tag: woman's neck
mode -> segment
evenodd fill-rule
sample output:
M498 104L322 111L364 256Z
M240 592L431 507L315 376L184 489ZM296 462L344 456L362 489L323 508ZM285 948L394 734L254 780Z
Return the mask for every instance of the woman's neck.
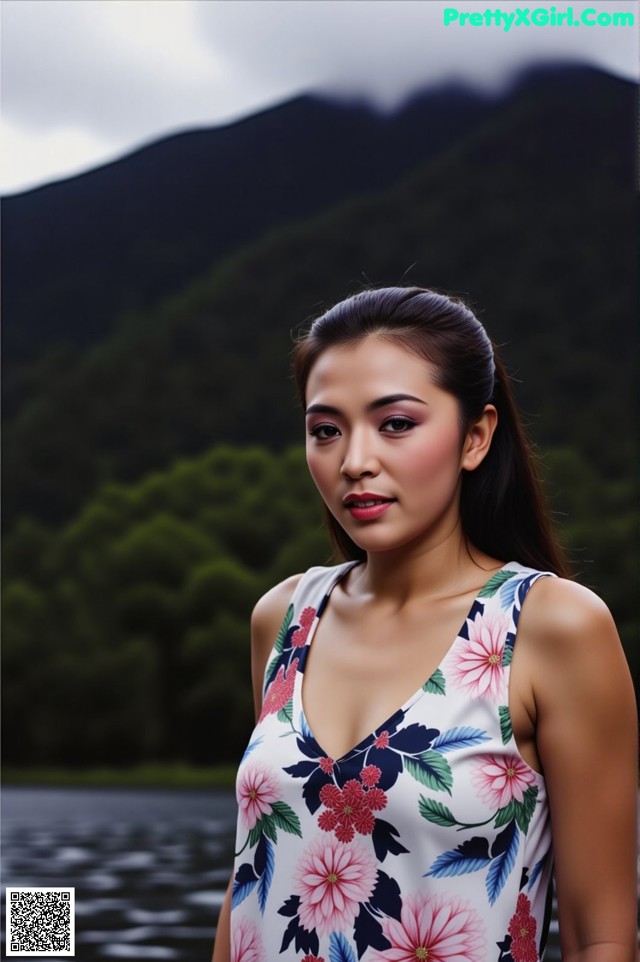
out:
M406 546L390 551L369 553L366 561L355 569L349 583L348 593L360 596L362 600L374 601L399 610L418 599L437 598L464 593L473 589L488 579L493 571L499 568L503 563L468 544L464 537L459 520L454 529L439 541Z

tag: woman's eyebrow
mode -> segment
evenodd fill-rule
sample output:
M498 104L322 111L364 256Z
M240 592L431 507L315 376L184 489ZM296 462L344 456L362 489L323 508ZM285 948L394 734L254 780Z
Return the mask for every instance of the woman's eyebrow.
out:
M412 401L427 406L427 402L414 396L408 394L398 393L399 394L388 395L375 400L367 405L367 411L372 411L402 401ZM326 404L313 404L308 407L306 411L306 415L317 413L327 414L340 415L341 411L337 408Z

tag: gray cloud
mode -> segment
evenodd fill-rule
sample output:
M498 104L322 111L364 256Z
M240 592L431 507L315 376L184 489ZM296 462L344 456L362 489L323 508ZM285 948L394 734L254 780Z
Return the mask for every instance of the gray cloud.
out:
M516 70L534 59L562 57L592 61L625 76L635 75L638 28L513 28L507 33L495 27L444 27L443 8L456 6L466 12L490 9L514 10L520 2L408 0L144 0L2 0L2 81L3 113L14 170L20 170L19 150L30 151L29 165L34 168L33 146L40 136L49 143L71 130L101 145L112 155L176 130L224 122L309 89L367 98L382 107L393 107L413 89L444 80L458 79L496 89ZM598 8L638 12L635 2L618 0ZM41 180L47 177L46 151L42 151ZM571 4L575 11L595 3L575 0ZM557 10L567 7L558 0Z

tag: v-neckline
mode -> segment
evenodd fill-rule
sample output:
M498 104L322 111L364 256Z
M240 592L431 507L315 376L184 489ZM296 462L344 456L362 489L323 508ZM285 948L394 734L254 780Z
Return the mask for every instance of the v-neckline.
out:
M303 689L305 670L299 672L294 691L297 692L298 708L307 730L322 753L336 763L343 762L355 753L367 747L373 737L392 723L399 714L403 715L421 698L426 694L425 685L444 664L453 652L472 613L488 584L501 572L515 565L515 562L506 562L500 568L496 569L477 591L457 633L447 648L438 665L409 698L356 744L337 759L330 755L325 749L310 726L303 704ZM360 561L355 561L344 564L325 590L306 642L306 654L304 660L305 669L309 651L321 619L328 606L330 597L334 589Z

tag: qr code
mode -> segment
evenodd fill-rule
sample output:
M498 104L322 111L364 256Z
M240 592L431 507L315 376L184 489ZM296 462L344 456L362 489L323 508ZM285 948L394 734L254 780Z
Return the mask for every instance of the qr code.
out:
M6 887L6 956L75 956L75 888L45 887Z

